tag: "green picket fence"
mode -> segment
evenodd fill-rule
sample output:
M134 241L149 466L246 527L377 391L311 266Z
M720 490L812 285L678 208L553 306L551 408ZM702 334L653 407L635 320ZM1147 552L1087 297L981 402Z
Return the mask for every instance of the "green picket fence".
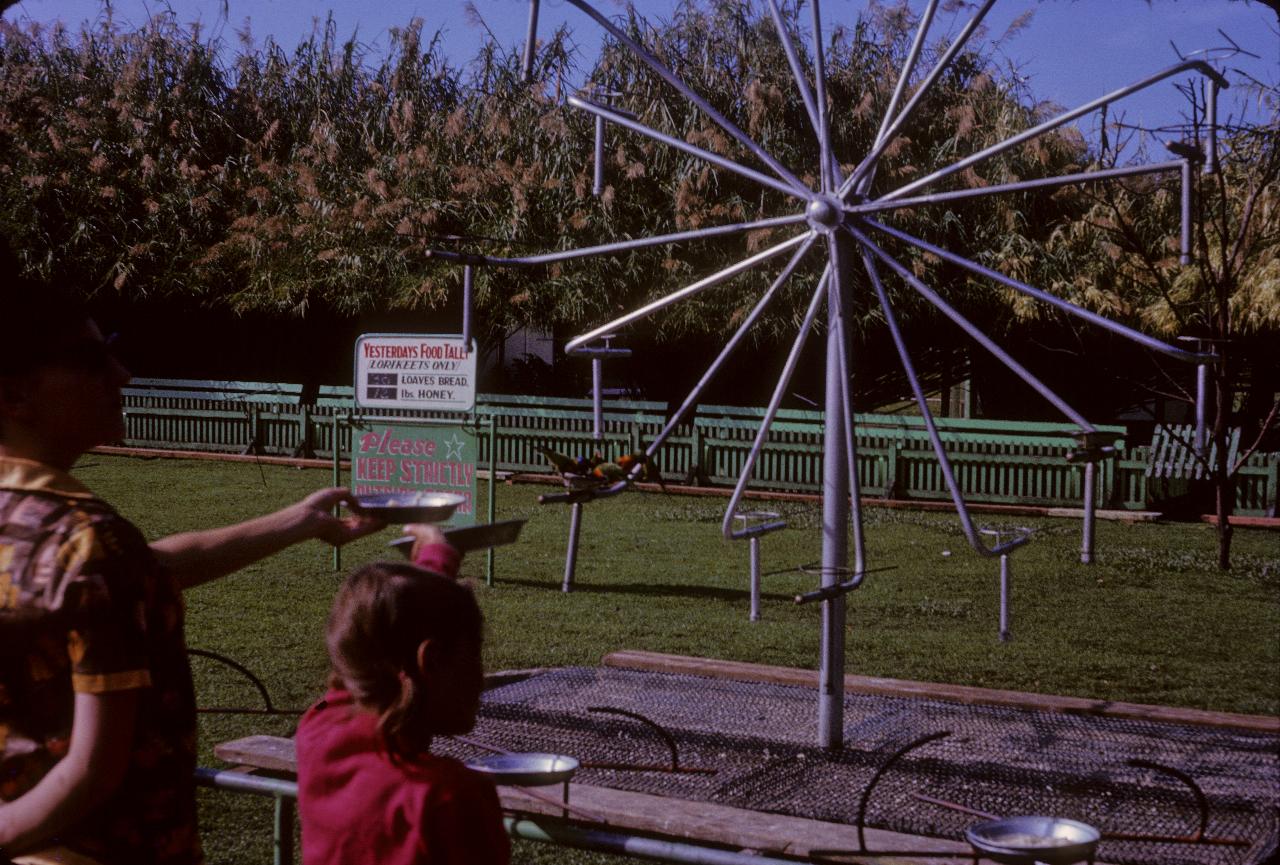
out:
M595 440L591 400L480 393L474 414L354 409L351 387L326 386L306 395L301 385L279 383L136 379L125 390L126 440L129 446L330 458L351 453L352 434L376 421L450 418L483 426L495 423L496 466L504 472L544 472L549 469L538 449L546 447L574 456L598 450L608 458L645 447L665 425L668 406L659 402L610 400L604 403L602 440ZM1076 445L1072 424L940 418L935 421L962 489L969 501L1078 507L1083 497L1083 470L1064 458ZM921 417L859 413L855 418L858 477L864 495L942 501L950 497ZM659 455L662 472L671 482L694 481L715 485L735 484L755 439L764 409L701 404L672 432ZM1099 464L1097 500L1102 507L1144 509L1180 490L1188 457L1177 449L1191 439L1184 428L1162 428L1152 445L1124 447L1122 425L1099 427L1116 438L1118 455ZM822 482L822 412L784 409L778 413L754 471L752 488L785 491L819 491ZM1253 454L1239 474L1236 512L1248 515L1275 515L1280 454ZM481 435L481 463L489 463L489 437Z

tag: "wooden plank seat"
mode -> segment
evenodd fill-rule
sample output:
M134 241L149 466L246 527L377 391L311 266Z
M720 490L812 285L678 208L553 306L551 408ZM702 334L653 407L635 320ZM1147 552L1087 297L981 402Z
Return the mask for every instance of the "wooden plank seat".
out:
M297 404L301 402L303 388L302 384L265 382L173 379L133 378L123 390L124 395L129 398L156 400L201 400L280 404Z
M581 784L570 783L568 801L574 822L596 828L629 831L694 842L757 851L764 854L806 857L819 850L855 850L859 847L858 829L854 826L755 811ZM292 738L258 735L220 743L214 749L215 756L232 764L296 776L296 754ZM958 842L868 828L864 831L869 850L910 850L912 865L940 865L944 862L954 863L956 854L971 853L970 846ZM504 811L560 818L564 812L555 797L517 787L498 786L498 794ZM899 857L886 858L866 856L857 861L872 863L904 861ZM951 854L948 858L928 859L928 853Z
M247 381L134 378L122 391L127 429L125 445L186 449L206 449L244 453L282 452L305 456L310 454L280 443L298 436L294 428L302 429L301 442L307 442L308 417L302 405L303 388L300 384Z
M1210 475L1217 460L1217 446L1206 431L1205 450L1203 454L1197 454L1195 447L1195 426L1191 424L1174 425L1158 424L1153 432L1146 472L1147 477L1196 480L1202 480ZM1229 430L1227 448L1227 463L1230 467L1236 462L1239 448L1241 429L1235 426Z

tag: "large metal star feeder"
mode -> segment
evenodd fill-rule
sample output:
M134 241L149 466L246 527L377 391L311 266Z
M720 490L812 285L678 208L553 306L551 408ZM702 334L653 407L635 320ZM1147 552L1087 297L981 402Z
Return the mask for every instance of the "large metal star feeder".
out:
M735 515L811 331L825 306L827 340L820 588L802 597L823 604L817 744L834 749L842 745L845 608L843 595L859 586L868 572L858 482L850 384L852 368L845 309L855 288L855 269L863 268L917 403L969 545L981 556L1002 558L1029 539L1023 534L987 545L969 513L906 346L882 274L886 269L901 279L1078 426L1080 445L1073 458L1086 464L1086 510L1090 513L1094 463L1107 452L1109 442L1092 424L881 246L882 238L891 238L1038 300L1153 351L1198 365L1214 358L1166 344L894 227L891 218L901 210L1037 189L1112 180L1128 176L1178 171L1182 176L1182 261L1190 262L1192 174L1197 169L1216 171L1216 93L1228 82L1203 60L1188 60L1105 95L890 191L873 192L877 164L996 2L985 0L911 92L910 85L940 0L930 0L921 17L873 146L846 177L832 149L819 0L811 0L812 70L806 69L776 0L766 2L818 144L820 186L812 188L699 95L652 54L584 0L569 0L755 156L763 169L750 167L650 128L628 114L587 98L569 97L570 104L595 116L597 187L602 164L602 132L607 121L782 193L794 203L794 211L782 216L531 256L501 257L443 251L435 255L470 266L532 266L774 228L795 227L794 236L568 341L566 353L589 354L606 336L746 272L786 258L774 280L646 451L653 457L807 256L825 256L825 263L725 513L721 528L726 539L749 537L769 526L734 529ZM1208 97L1203 123L1208 133L1204 149L1171 148L1178 159L955 191L930 192L940 181L1171 77L1193 71L1207 79ZM543 498L574 503L623 493L637 478L643 466L637 465L624 480L592 490ZM528 79L536 40L538 0L531 0L524 67Z

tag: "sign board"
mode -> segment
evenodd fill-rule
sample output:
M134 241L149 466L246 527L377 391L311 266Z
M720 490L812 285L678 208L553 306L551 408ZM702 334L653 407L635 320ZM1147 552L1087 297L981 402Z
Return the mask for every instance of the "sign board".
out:
M355 349L355 403L359 407L465 412L474 410L476 392L476 344L473 340L469 350L458 335L364 334L357 339Z
M477 437L473 429L465 426L425 424L375 424L362 429L353 429L352 488L356 495L372 493L448 492L464 496L465 500L444 525L453 526L476 524L476 465L478 453Z

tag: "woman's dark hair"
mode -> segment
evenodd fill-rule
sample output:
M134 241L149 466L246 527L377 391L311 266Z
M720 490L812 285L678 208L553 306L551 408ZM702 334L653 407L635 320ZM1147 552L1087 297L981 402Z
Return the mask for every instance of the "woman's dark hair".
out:
M434 641L446 652L460 645L478 645L482 638L483 621L472 591L456 582L407 563L377 562L351 573L337 594L328 620L327 643L334 684L345 687L359 706L378 714L378 729L390 757L408 760L428 750L432 733L425 717L431 695L425 693L418 675L417 647L426 639Z
M68 334L80 328L89 319L85 308L67 293L45 282L24 276L21 265L6 239L0 236L0 308L5 311L6 332L0 342L0 375L23 373L38 366L49 358L52 347Z

